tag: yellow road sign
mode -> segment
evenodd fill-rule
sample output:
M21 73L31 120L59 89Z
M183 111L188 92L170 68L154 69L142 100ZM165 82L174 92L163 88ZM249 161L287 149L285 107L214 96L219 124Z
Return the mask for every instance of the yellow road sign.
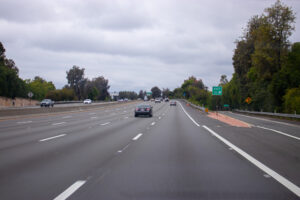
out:
M250 104L252 101L253 100L249 97L248 96L245 100L246 103Z

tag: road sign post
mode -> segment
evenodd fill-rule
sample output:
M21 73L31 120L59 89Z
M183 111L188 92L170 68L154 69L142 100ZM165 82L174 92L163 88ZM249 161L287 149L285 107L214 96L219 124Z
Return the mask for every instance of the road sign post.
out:
M27 92L29 93L27 94L30 99L30 106L31 104L31 98L32 98L34 94L30 91L31 92Z
M213 86L212 89L212 95L219 96L223 95L222 94L222 86ZM220 98L216 97L216 114L219 114L217 113L218 109L218 99Z
M28 97L31 98L33 97L33 93L32 92L28 92Z

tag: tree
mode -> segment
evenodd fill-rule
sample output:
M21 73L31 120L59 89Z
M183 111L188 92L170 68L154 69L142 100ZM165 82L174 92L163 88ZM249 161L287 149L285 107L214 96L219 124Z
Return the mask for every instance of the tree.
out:
M190 91L192 87L193 87L197 88L201 90L205 89L205 86L200 78L198 81L194 76L189 77L186 81L185 79L184 82L181 87L183 91L183 94L185 98L190 98L191 96Z
M284 98L284 111L287 113L292 113L296 112L298 115L300 112L300 87L296 88L293 88L288 90L286 94L283 98Z
M237 84L240 94L240 106L257 110L271 111L274 109L280 110L282 108L283 98L286 88L289 88L288 80L290 76L286 66L289 59L289 51L290 43L288 39L294 29L295 16L292 9L282 4L281 1L277 0L276 3L269 8L265 9L265 13L260 16L254 16L248 23L247 27L241 40L236 42L236 48L234 52L233 61L235 79L227 89L234 88L232 84ZM244 101L247 97L251 97L253 102L249 105L245 104Z
M145 94L143 90L140 90L138 96L138 98L144 99Z
M96 100L99 95L99 92L97 88L95 87L93 87L88 93L88 98L92 100Z
M163 98L168 98L170 94L170 90L167 88L165 89L163 89L162 92Z
M38 76L36 76L33 80L28 79L26 82L29 91L30 91L34 94L33 99L40 100L44 99L49 91L53 91L55 90L55 86L54 85L51 81L49 82L48 82L44 79Z
M183 89L180 87L176 88L173 90L173 98L183 98Z
M64 88L60 90L51 90L47 93L45 98L51 99L55 101L70 101L75 99L75 95L73 89Z
M162 97L161 96L161 90L156 86L155 86L151 88L152 96L154 98Z
M225 75L221 75L220 82L219 86L226 85L228 82L227 76Z
M120 91L119 94L119 98L121 99L125 99L125 98L133 100L137 99L138 97L137 93L133 91Z
M82 95L83 91L82 92L82 87L84 84L85 79L84 78L84 74L85 68L81 68L77 66L74 65L70 70L66 72L67 76L68 83L73 90L74 90L75 94L76 95L78 99L82 99Z
M21 97L26 97L27 91L26 85L24 81L20 79L18 73L19 71L13 60L9 59L6 58L5 53L5 49L1 42L0 43L0 96L5 96L10 98Z
M109 93L108 91L110 87L108 84L108 79L106 79L102 76L100 76L98 77L93 79L92 81L94 85L97 89L99 91L99 95L97 97L98 100L105 100L105 99L109 98Z

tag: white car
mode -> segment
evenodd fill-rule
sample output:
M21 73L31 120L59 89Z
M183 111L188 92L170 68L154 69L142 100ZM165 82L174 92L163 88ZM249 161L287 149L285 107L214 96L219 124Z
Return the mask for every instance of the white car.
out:
M155 103L161 103L161 99L160 98L156 98L155 101Z
M90 99L86 99L82 102L85 104L91 104L92 102L92 100Z

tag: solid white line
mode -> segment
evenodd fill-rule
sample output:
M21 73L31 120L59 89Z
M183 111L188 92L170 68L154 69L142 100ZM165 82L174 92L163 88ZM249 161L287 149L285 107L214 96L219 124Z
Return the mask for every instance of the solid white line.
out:
M91 119L97 119L99 117L91 117Z
M284 186L295 194L299 197L300 197L300 188L296 185L287 179L268 167L259 161L255 159L255 158L248 154L238 147L231 143L227 140L219 135L209 128L204 125L203 124L203 128L204 128L220 140L224 143L230 147L253 164L266 173L272 177Z
M110 122L105 122L107 123L100 124L103 126L110 124Z
M132 140L137 140L144 134L140 133L139 134L135 136Z
M280 134L285 136L290 137L295 139L300 140L300 138L286 133L273 129L268 128L260 126L254 126L262 129L263 129L272 131Z
M127 119L129 117L124 117L124 119Z
M199 127L200 125L187 113L179 101L179 104L183 110L185 114L189 117L194 124Z
M68 198L70 196L83 185L87 182L86 181L80 180L76 182L68 188L62 193L53 200L64 200Z
M275 121L263 118L255 117L242 114L239 114L231 112L232 114L241 116L254 119L265 121L267 121L280 124L287 125L287 126L300 127L296 125L283 122Z
M16 123L20 124L23 124L32 123L32 121L23 121L19 122Z
M67 122L60 122L58 123L53 123L52 125L56 126L54 125L60 125L65 123Z
M63 134L59 135L47 138L39 140L41 142L47 141L50 140L61 137L65 136L67 134Z
M151 124L152 126L155 125L155 122L152 122Z

